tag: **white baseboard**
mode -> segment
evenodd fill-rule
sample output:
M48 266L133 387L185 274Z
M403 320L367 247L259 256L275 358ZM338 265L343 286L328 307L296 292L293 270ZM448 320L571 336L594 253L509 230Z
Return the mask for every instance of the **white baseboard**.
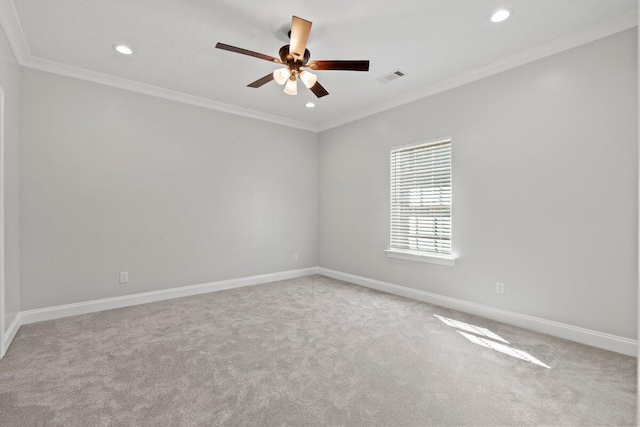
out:
M570 325L544 319L445 296L350 274L319 267L316 273L329 277L389 293L480 316L554 336L631 356L638 356L638 341Z
M310 275L317 274L317 267L280 272L214 282L135 294L77 303L24 311L20 312L21 324L26 324L101 311L188 296L237 288Z
M624 354L634 356L638 355L638 341L514 312L385 282L319 267L312 267L303 269L240 278L136 294L20 312L13 321L6 334L4 350L8 348L18 330L20 325L119 308L182 297L243 287L315 274L319 274L385 292L480 316L554 336Z
M2 348L2 354L0 354L0 358L4 357L18 330L22 323L21 320L21 313L18 313L12 322L7 331L4 338L4 342Z

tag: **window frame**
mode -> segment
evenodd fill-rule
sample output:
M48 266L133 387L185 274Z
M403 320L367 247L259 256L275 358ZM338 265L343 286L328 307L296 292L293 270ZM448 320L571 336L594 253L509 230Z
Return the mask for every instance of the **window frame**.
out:
M390 197L389 202L389 211L390 215L389 222L389 246L385 251L388 257L392 258L415 261L431 263L449 266L454 266L456 259L453 250L453 140L451 135L444 136L398 146L391 147L389 154L390 167L389 172L389 193ZM450 149L450 176L451 198L450 218L451 226L450 240L451 244L451 250L449 254L434 252L413 250L391 247L392 237L392 225L393 217L392 213L393 195L391 164L394 152L415 147L437 144L448 141Z

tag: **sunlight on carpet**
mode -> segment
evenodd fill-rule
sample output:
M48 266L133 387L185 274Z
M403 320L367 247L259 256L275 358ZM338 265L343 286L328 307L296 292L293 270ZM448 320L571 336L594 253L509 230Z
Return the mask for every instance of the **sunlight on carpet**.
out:
M480 345L510 356L550 369L550 367L528 353L514 348L501 343L509 344L509 342L493 332L491 330L434 314L434 316L447 325L457 329L462 329L456 331L473 343ZM496 342L501 341L502 343Z

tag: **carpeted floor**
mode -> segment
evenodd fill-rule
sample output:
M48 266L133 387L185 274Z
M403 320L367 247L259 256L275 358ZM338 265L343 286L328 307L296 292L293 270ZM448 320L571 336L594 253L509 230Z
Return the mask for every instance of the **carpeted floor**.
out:
M134 426L249 425L272 426L350 425L354 426L501 425L635 425L636 359L319 276L302 278L22 326L5 358L0 361L0 423L4 426Z

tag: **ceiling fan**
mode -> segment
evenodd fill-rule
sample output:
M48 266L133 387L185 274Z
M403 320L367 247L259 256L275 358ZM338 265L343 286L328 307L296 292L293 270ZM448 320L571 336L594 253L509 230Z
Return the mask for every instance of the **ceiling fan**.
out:
M306 47L311 28L312 22L293 16L290 34L290 44L280 47L278 58L218 42L216 48L254 57L285 66L247 85L249 87L258 88L272 80L281 85L285 85L284 92L290 95L297 95L297 77L319 98L328 95L328 91L317 82L317 76L306 69L317 71L331 70L354 71L369 71L369 60L316 60L309 62L310 54Z

